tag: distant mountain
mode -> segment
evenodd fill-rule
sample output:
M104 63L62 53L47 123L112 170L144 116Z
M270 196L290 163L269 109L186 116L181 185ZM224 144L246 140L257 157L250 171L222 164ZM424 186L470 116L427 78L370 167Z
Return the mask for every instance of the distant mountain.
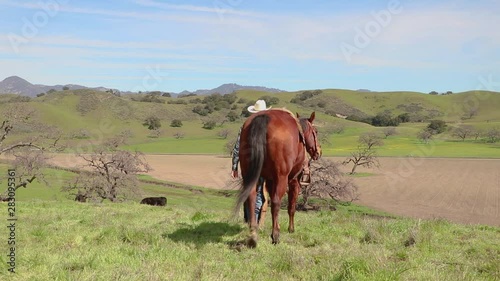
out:
M35 97L37 94L44 93L52 89L60 91L65 87L72 90L81 89L87 89L88 87L73 84L61 85L57 85L51 86L36 84L32 84L24 79L17 76L12 76L7 78L0 82L0 94L16 94L26 96ZM98 88L92 88L100 91L104 91L108 89L100 87Z
M71 84L50 86L46 85L32 84L24 79L17 76L11 76L0 82L0 94L16 94L33 97L41 93L45 93L52 89L59 91L63 90L63 87L67 87L71 90L84 89L92 89L100 91L106 91L110 89L103 87L92 88L80 85ZM208 90L209 89L197 90L193 92L185 91L176 94L172 93L173 96L190 94L203 95L207 95L215 93L219 93L223 95L231 93L238 90L253 90L273 93L284 92L278 89L259 86L244 86L232 83L229 84L224 84L216 88ZM123 94L137 94L132 92L120 92Z
M251 90L267 92L274 93L283 92L282 90L274 88L269 88L261 86L243 86L238 84L232 83L228 83L230 84L224 84L216 88L208 90L206 89L197 90L193 92L185 91L177 94L180 95L192 94L201 95L209 95L214 93L218 93L223 95L232 93L238 90Z

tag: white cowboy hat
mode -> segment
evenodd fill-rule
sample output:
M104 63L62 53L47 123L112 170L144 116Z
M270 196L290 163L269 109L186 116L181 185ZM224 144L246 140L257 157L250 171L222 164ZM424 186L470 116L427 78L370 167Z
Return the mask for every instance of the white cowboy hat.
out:
M255 104L248 107L247 110L251 113L255 113L266 110L270 109L272 107L266 108L266 102L263 100L257 100Z

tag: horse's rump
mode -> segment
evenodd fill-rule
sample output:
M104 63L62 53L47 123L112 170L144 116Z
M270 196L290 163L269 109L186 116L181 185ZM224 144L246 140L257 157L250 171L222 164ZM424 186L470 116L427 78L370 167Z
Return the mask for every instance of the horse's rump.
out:
M240 138L240 162L243 179L243 183L238 202L237 209L240 207L241 203L247 199L251 191L251 188L255 186L260 176L268 180L272 180L277 173L286 173L287 177L291 171L294 175L299 173L304 157L302 129L297 119L290 111L281 109L274 109L257 113L253 115L244 123Z

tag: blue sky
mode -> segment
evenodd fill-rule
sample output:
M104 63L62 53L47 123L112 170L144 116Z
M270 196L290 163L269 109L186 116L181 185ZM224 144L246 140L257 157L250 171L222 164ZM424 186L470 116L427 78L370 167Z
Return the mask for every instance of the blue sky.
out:
M206 1L114 0L91 1L51 0L25 1L0 0L0 80L11 75L18 75L33 83L46 84L78 84L116 88L121 90L164 91L178 92L188 90L213 88L225 83L273 87L291 91L307 89L339 88L384 91L406 90L424 92L464 91L482 88L499 91L500 71L500 1L489 0L469 1L417 1L413 0L353 1L214 0ZM496 82L485 86L483 80Z

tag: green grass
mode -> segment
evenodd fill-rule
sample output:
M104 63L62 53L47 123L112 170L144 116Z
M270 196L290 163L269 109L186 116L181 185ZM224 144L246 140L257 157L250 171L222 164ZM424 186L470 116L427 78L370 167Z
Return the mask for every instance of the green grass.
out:
M141 151L141 152L150 154L155 153L168 153L203 154L207 153L210 154L222 154L224 145L227 140L214 137L206 138L199 137L197 138L186 138L182 139L168 138L151 139L148 143L142 143L127 145L123 147L124 149Z
M169 206L163 208L141 205L134 202L115 204L85 204L67 201L19 200L18 205L17 238L17 272L13 280L494 280L500 277L500 229L492 227L455 225L442 220L421 221L370 215L351 207L340 207L337 212L328 211L296 214L296 233L286 233L286 211L281 212L282 242L276 246L269 243L270 221L260 233L259 246L255 249L240 248L236 245L246 237L248 230L244 224L231 219L231 209L234 199L207 195L194 195L182 190L175 190L177 194L166 191ZM0 279L13 278L6 271L6 255L1 255ZM416 244L405 246L412 237Z
M271 222L268 215L256 249L249 249L239 244L247 237L248 229L241 221L240 214L236 219L231 215L236 198L222 196L216 190L200 189L202 193L183 188L171 188L150 183L141 185L145 196L167 196L167 207L157 207L138 204L139 198L121 203L78 203L61 193L58 185L73 174L57 170L48 170L47 174L54 183L48 186L34 184L17 192L16 209L18 220L16 224L17 261L15 275L7 273L7 254L0 254L0 280L11 280L496 280L500 278L500 228L480 225L460 225L441 220L416 220L394 216L356 205L338 206L337 211L301 212L296 214L296 233L287 233L287 215L285 209L280 212L281 243L275 246L270 243ZM7 237L7 228L3 227L0 236ZM145 180L154 180L146 176L139 176ZM7 253L7 244L0 248ZM7 169L5 164L0 169Z

